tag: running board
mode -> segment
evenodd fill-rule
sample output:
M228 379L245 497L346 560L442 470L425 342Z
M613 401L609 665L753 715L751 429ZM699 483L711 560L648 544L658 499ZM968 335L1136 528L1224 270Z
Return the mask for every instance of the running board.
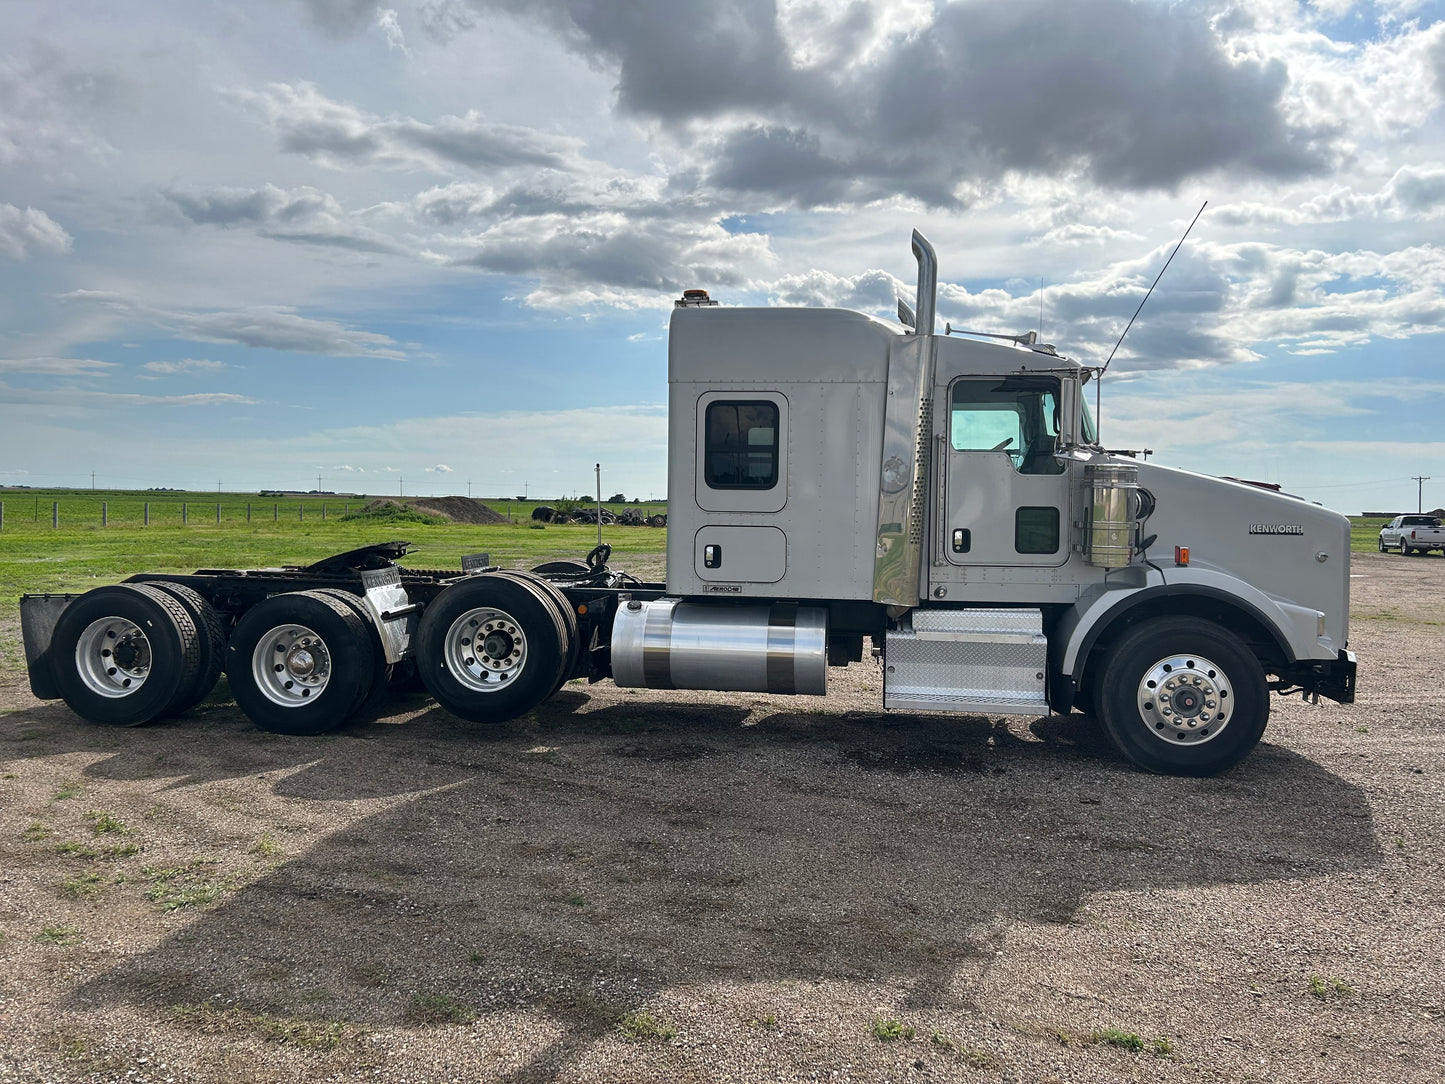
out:
M1000 715L1049 715L1045 691L1047 640L1042 631L1042 614L1036 609L913 610L897 627L886 632L884 662L884 709Z

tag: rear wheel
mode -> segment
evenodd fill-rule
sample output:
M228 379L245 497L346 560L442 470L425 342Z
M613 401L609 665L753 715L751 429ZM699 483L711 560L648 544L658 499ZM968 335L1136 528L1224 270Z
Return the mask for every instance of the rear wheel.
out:
M531 582L495 574L487 574L466 579L444 590L427 608L418 627L417 659L419 672L430 693L451 713L473 722L496 723L526 713L550 696L562 680L566 658L565 629L549 597Z
M1115 746L1136 765L1158 773L1199 776L1220 773L1243 759L1259 742L1268 721L1269 701L1264 672L1256 658L1234 634L1210 622L1189 618L1157 618L1131 629L1112 649L1100 679L1098 701L1103 722Z
M122 584L94 589L68 605L57 621L49 652L53 678L65 702L78 714L91 722L119 726L136 726L168 714L196 686L200 664L200 651L196 624L179 602L164 592L144 584Z
M178 691L177 699L167 713L173 715L182 714L206 698L215 686L223 669L226 638L224 625L219 615L209 601L189 586L155 580L144 585L168 595L183 607L190 616L196 626L199 663L195 679L188 688Z
M549 581L534 575L504 570L496 574L518 580L545 594L552 604L555 613L561 623L560 632L566 644L562 671L552 692L556 692L574 673L581 650L581 644L576 612L562 591Z
M379 631L376 627L374 619L361 598L343 589L323 588L313 592L334 598L351 609L364 626L372 648L373 664L373 676L369 685L358 692L358 699L351 710L356 711L384 695L390 685L393 669L387 662Z
M227 649L227 672L237 703L256 726L271 732L292 735L316 735L339 727L369 692L374 675L373 649L368 630L349 605L319 590L276 595L253 607L238 623Z

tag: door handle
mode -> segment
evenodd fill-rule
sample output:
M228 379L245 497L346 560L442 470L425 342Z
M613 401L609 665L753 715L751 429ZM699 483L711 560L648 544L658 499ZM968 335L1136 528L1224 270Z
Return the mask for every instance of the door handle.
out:
M703 561L705 568L720 568L722 561L722 552L720 544L707 544L704 546Z
M971 529L957 528L952 531L952 550L956 553L966 553L970 551L971 547Z

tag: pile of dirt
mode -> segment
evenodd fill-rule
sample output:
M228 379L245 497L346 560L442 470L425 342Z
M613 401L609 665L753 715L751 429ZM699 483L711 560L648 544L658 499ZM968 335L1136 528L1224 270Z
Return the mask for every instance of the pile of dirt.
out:
M408 505L419 510L441 516L458 523L484 525L508 523L507 518L478 500L460 496L449 496L434 498L413 498L406 501Z

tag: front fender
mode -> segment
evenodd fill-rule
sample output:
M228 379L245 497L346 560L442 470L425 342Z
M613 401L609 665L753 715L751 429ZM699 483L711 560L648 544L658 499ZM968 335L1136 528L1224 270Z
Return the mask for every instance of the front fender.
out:
M1144 586L1112 588L1085 595L1062 616L1054 634L1065 644L1060 657L1060 673L1077 677L1083 659L1100 635L1119 617L1147 602L1173 596L1206 598L1227 603L1251 615L1271 635L1288 663L1311 658L1335 658L1342 646L1319 635L1320 612L1277 600L1244 581L1228 574L1203 568L1170 568L1167 580L1153 571Z

